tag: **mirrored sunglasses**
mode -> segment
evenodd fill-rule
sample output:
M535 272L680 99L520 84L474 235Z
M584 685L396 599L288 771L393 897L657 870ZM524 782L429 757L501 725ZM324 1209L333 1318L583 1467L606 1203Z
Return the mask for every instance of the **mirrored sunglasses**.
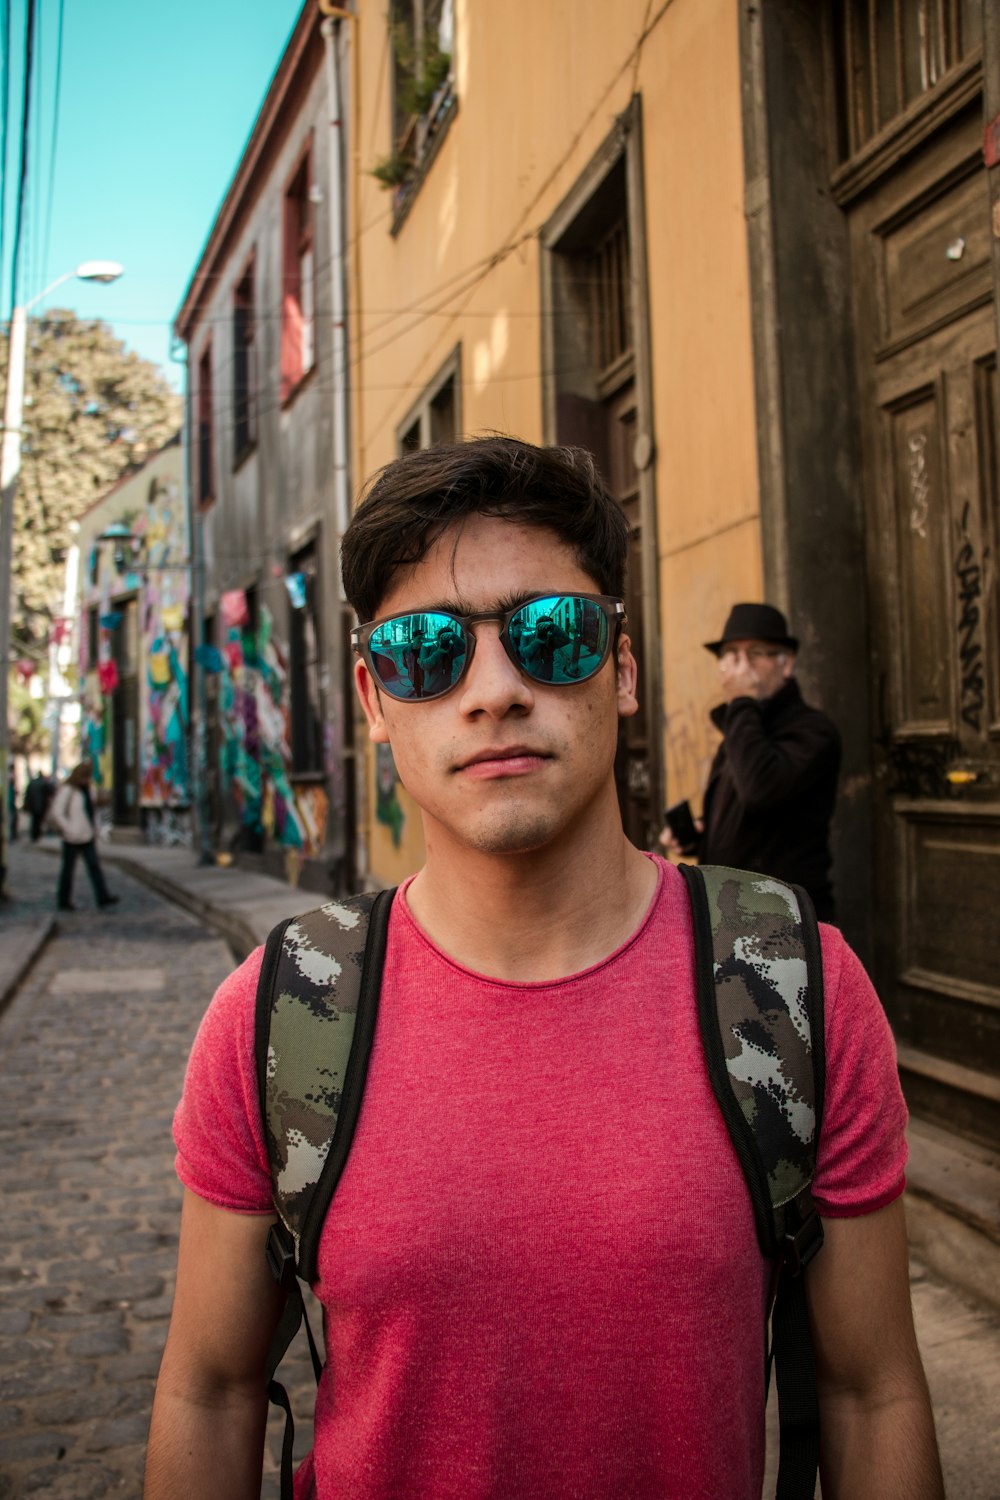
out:
M625 615L623 601L611 596L579 594L545 594L527 600L511 610L459 615L443 610L426 609L367 623L352 631L352 644L382 690L399 701L427 701L444 695L459 684L472 660L477 640L471 626L480 621L501 621L500 639L509 658L528 678L539 683L570 686L587 680L603 667Z

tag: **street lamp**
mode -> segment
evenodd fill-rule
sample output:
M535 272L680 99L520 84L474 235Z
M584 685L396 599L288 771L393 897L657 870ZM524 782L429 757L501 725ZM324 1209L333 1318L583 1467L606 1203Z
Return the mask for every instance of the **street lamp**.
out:
M105 284L115 281L123 272L122 265L110 260L84 261L73 270L58 277L27 303L14 307L10 321L2 453L0 460L0 777L3 794L0 800L0 897L5 896L8 836L7 786L9 773L8 679L10 654L13 523L14 503L20 466L26 344L27 313L58 287L73 278Z

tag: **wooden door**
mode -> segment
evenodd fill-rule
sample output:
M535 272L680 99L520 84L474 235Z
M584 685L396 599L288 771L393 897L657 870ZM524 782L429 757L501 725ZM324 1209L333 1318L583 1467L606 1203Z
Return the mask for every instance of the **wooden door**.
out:
M874 698L878 980L899 1036L901 1064L911 1103L980 1138L991 1139L1000 1120L1000 639L997 604L998 486L997 477L998 385L990 246L990 209L981 149L981 109L977 102L890 170L850 212L861 406Z
M625 602L632 649L640 668L646 657L643 635L642 540L639 476L634 457L637 428L636 383L632 379L605 403L607 418L607 476L610 490L622 506L631 528ZM649 730L650 710L640 686L638 714L620 721L618 750L616 760L616 780L624 827L627 837L641 850L653 847L659 827L651 793Z

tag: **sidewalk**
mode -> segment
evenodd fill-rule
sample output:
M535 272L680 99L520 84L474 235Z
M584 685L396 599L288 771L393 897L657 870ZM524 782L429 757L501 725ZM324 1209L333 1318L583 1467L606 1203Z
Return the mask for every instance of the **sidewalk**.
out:
M100 845L100 858L109 871L119 867L163 897L186 910L225 939L239 960L265 941L270 930L284 918L317 908L326 898L314 891L297 889L280 880L235 866L200 865L197 850L138 844L116 844L112 842Z
M8 899L0 901L0 1013L44 947L55 926L56 888L59 865L23 838L9 845Z

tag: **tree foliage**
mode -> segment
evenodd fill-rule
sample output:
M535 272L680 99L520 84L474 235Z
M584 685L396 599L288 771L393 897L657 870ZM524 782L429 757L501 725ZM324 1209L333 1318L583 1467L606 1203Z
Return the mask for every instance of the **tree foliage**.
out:
M29 319L20 479L16 498L12 609L14 650L38 657L48 643L51 620L61 612L65 554L71 539L69 526L122 476L140 465L176 432L181 420L181 401L156 366L127 349L104 322L79 320L70 312L50 311L43 320ZM0 339L0 400L6 373L6 333Z

